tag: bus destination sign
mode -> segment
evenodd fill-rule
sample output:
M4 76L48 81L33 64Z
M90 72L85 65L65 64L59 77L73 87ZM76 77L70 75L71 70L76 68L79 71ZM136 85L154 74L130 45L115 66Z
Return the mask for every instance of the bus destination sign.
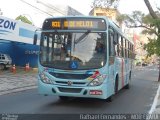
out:
M67 30L65 29L72 30L89 30L87 29L92 30L106 30L106 25L105 20L98 18L93 18L87 19L83 18L82 20L82 18L78 19L73 18L71 19L72 18L66 19L67 18L63 19L65 18L59 18L57 19L50 19L46 20L46 21L43 25L43 29L46 30L59 29L64 30L62 29Z
M84 27L88 28L92 28L93 26L93 21L63 21L63 23L62 23L59 21L52 21L52 27L55 28L60 28L62 24L64 28L86 28Z

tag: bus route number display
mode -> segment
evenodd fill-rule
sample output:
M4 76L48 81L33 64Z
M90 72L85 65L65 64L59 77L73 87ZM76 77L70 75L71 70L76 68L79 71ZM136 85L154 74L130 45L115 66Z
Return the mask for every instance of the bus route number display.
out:
M48 27L48 29L70 29L74 30L73 29L77 30L81 29L79 30L88 29L94 30L92 29L97 30L104 30L106 29L105 20L101 19L89 19L83 20L85 19L79 20L75 19L77 20L71 19L72 20L68 19L70 20L64 19L53 19L49 22L50 24L51 25L47 25ZM44 28L47 29L46 27Z
M65 27L63 28L92 28L93 26L93 21L63 21L63 24L60 23L62 22L58 21L52 21L52 27L55 28L60 28L61 26L62 25Z

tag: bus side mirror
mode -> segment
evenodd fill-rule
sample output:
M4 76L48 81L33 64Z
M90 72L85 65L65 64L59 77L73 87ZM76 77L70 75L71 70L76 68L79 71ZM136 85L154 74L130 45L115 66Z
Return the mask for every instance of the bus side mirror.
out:
M34 45L38 44L37 43L37 34L34 34L33 46Z

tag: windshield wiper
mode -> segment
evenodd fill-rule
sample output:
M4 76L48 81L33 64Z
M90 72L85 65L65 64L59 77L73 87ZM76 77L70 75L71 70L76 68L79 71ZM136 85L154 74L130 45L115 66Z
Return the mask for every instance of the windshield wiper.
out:
M91 31L92 30L87 30L87 32L86 32L80 36L80 37L75 40L75 44L76 44L83 40Z

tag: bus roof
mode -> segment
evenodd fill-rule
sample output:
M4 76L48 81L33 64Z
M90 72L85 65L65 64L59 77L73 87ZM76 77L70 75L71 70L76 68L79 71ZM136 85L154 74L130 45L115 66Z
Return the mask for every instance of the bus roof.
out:
M55 19L59 19L63 18L61 19L70 18L90 18L90 19L94 18L98 18L103 19L108 23L110 23L107 25L110 25L121 35L127 40L133 44L135 43L127 37L126 36L122 31L122 29L115 23L107 17L105 16L83 16L79 15L81 16L62 16L52 17L46 18L44 22L48 20Z

